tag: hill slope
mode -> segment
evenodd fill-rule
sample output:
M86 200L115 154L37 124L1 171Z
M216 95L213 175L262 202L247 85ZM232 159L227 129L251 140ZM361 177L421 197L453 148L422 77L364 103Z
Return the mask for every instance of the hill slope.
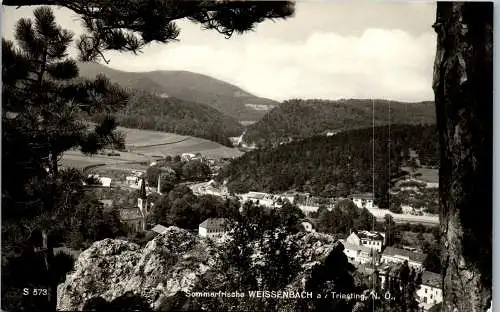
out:
M375 185L375 196L380 199L387 194L391 180L401 175L400 167L411 161L410 149L416 152L422 165L437 166L439 162L438 136L435 125L424 126L410 125L392 125L390 131L390 142L389 140L389 126L374 127L375 148L373 152L371 144L373 136L372 128L346 131L331 137L317 136L283 145L273 149L267 148L248 152L225 168L221 179L227 179L229 190L236 193L251 191L277 192L292 189L304 190L320 196L333 197L342 197L354 193L372 192Z
M167 96L176 98L191 102L205 104L241 121L255 121L260 119L271 109L278 105L278 102L268 99L258 97L247 92L238 87L217 79L208 76L187 71L163 71L141 72L128 72L116 70L99 64L91 63L79 63L80 75L84 77L95 77L97 74L102 73L107 76L110 80L119 84L123 87L130 88L141 89L159 96Z
M128 104L124 109L113 114L116 118L121 126L129 128L143 129L174 133L198 137L214 141L230 147L231 145L228 137L239 135L243 130L243 126L236 120L206 105L187 101L171 97L167 98L162 98L141 90L131 90ZM96 116L93 121L101 117L103 116Z
M310 100L291 100L285 102L271 111L258 122L248 127L243 139L247 143L265 144L283 141L289 138L303 138L321 134L326 131L346 130L370 127L374 121L376 126L389 124L389 104L390 106L390 124L435 124L435 108L433 102L405 103L392 101L374 100L375 106L374 115L372 111L372 100L354 99L333 101L312 99Z

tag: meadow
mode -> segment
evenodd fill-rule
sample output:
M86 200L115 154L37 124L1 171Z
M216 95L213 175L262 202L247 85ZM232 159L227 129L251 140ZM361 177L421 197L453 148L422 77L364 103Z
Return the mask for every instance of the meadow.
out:
M141 170L146 168L145 164L157 158L162 158L169 155L174 156L184 153L200 153L204 156L210 158L221 158L238 157L243 153L236 149L227 147L215 142L199 138L163 132L119 127L118 130L126 134L126 152L118 152L120 156L110 156L98 154L91 156L85 155L78 151L69 151L63 155L61 163L62 167L73 167L81 169L91 166L103 166L107 168L130 170Z

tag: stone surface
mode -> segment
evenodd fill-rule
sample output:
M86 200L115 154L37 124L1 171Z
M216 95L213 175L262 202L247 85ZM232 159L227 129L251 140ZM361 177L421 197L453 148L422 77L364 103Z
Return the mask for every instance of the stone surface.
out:
M179 291L189 292L198 277L208 270L215 262L221 249L215 244L207 239L202 239L187 231L176 227L169 227L165 233L157 236L143 248L135 244L123 240L107 239L96 242L80 255L75 265L75 270L67 276L66 281L58 287L57 310L74 311L81 310L86 302L92 298L101 297L107 301L111 301L129 292L139 295L146 299L153 309L157 309L164 298L172 296ZM294 243L300 246L297 256L303 270L294 280L292 287L296 287L298 281L302 282L308 278L308 273L312 267L322 262L339 244L330 235L315 233L301 233L294 235L289 235L284 238L287 243ZM260 245L254 246L255 265L258 265Z

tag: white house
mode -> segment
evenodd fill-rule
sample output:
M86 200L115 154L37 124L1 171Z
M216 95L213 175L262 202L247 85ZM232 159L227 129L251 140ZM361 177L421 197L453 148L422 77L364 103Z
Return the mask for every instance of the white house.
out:
M112 179L107 177L102 177L97 174L89 174L88 177L91 178L98 180L100 184L104 187L110 187ZM84 184L85 186L85 183Z
M319 210L319 206L300 205L299 205L298 204L298 208L306 215L308 215L310 214L318 211Z
M374 231L366 231L353 231L347 239L347 241L351 243L360 245L376 250L380 253L385 245L385 234Z
M441 275L439 274L427 271L422 272L422 282L419 289L416 292L419 305L425 312L435 305L440 303L443 299L441 281Z
M369 193L365 194L359 194L351 196L351 199L358 208L368 208L366 209L378 208L374 205L373 196L373 195Z
M419 270L423 270L423 264L425 260L426 256L425 254L413 252L406 250L398 248L390 247L386 247L382 255L381 262L387 264L393 263L400 264L404 263L404 261L408 261L409 267Z
M248 193L240 195L243 203L250 201L254 203L258 203L263 206L269 207L273 207L275 202L272 194L269 194L261 192L248 192Z
M439 183L437 182L426 182L426 188L439 188Z
M100 177L98 178L103 187L110 187L111 185L111 183L112 179L107 177Z
M407 204L402 204L401 206L402 212L403 214L418 215L423 215L423 207L417 208Z
M199 226L199 236L202 237L213 238L217 239L222 237L227 231L227 219L223 218L209 218L202 222Z
M349 243L347 240L338 240L343 244L344 248L344 252L347 257L349 262L356 265L363 264L378 264L378 252L372 249L361 245Z
M196 155L192 153L185 153L181 154L181 160L184 161L189 161L196 157Z

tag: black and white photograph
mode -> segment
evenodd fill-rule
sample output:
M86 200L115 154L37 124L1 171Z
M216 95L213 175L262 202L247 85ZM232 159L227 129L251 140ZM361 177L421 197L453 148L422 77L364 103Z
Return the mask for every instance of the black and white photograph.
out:
M3 0L0 16L2 35L1 298L1 311L115 311L442 312L493 312L493 287L493 127L493 2L356 1L108 0Z

